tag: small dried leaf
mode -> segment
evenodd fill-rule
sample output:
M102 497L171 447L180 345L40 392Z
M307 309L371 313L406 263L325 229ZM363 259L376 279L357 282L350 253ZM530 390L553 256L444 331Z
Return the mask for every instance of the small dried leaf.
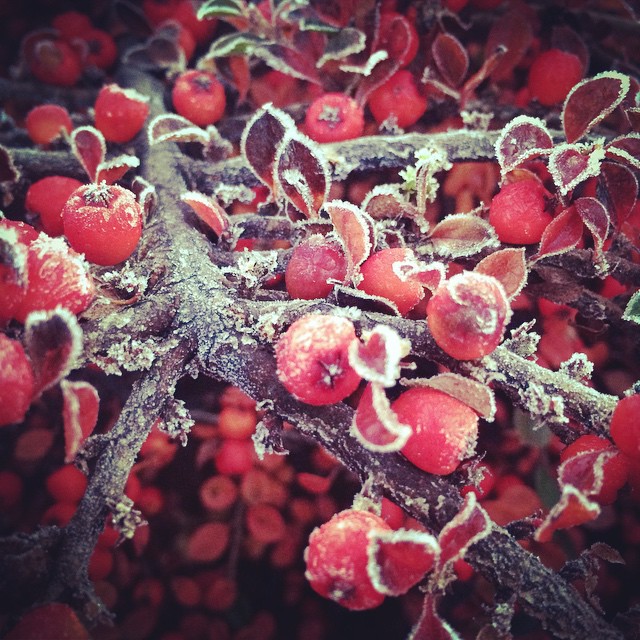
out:
M469 57L467 51L458 39L454 36L448 33L440 33L435 39L431 47L431 51L438 70L444 79L450 86L457 87L461 84L467 74L469 66Z
M82 331L74 314L61 306L51 311L35 311L26 316L24 343L32 363L35 379L35 395L51 387L68 375L76 365L78 359L82 352Z
M302 134L296 132L290 135L283 140L276 154L274 169L274 182L277 186L277 190L282 193L289 201L309 219L317 218L320 210L327 197L331 183L331 176L329 167L325 157L318 144Z
M507 50L508 54L502 57L491 73L492 80L500 80L506 78L522 59L531 43L533 36L530 19L522 12L516 9L508 11L497 19L493 24L488 35L484 50L485 56L489 56L501 47Z
M183 70L186 65L184 51L178 42L179 34L179 26L171 22L160 28L146 41L139 45L133 45L126 50L123 56L122 63L127 66L131 65L149 71L174 70Z
M393 596L402 595L423 579L426 573L432 569L439 554L439 547L437 539L426 531L401 529L390 531L381 529L372 531L368 537L367 555L369 559L367 567L369 577L376 590L386 595Z
M490 422L494 420L496 408L494 393L488 386L455 373L448 372L435 375L429 378L422 378L400 379L403 385L409 387L427 387L436 389L445 393L467 405L481 417Z
M474 271L495 277L501 282L505 290L507 297L511 299L518 295L527 282L528 273L526 263L526 255L525 248L506 248L495 252L482 259L476 266Z
M384 453L398 451L402 449L413 432L410 426L399 422L396 415L391 408L389 401L382 385L375 383L369 383L365 389L359 401L351 427L351 433L364 447L371 451Z
M191 191L181 195L180 199L191 207L199 218L212 230L219 236L229 227L229 220L225 210L215 201L211 198L199 192Z
M577 212L584 224L590 232L593 238L596 257L602 254L603 245L608 233L610 220L607 210L601 202L595 198L589 197L582 197L577 199L573 202Z
M143 207L144 213L144 219L146 220L157 203L157 193L154 185L149 182L145 179L138 175L132 180L131 189L136 195L138 203Z
M107 161L103 162L98 165L96 172L96 182L100 183L104 181L108 184L113 184L119 180L131 169L139 167L140 161L136 156L122 155Z
M634 173L628 167L615 163L606 161L602 163L599 184L598 196L604 199L607 208L612 218L612 223L618 228L629 216L638 197L639 188L637 179Z
M563 107L561 118L566 138L569 143L573 143L581 138L613 111L623 100L629 91L630 85L629 77L616 71L606 71L595 76L584 80L575 85L568 94Z
M605 154L604 149L597 147L593 149L586 148L582 145L572 144L557 145L550 153L548 167L552 177L561 195L566 195L578 185L591 177L597 177L600 172L600 167Z
M549 225L548 225L543 234L537 254L532 258L533 260L552 255L562 254L576 247L582 237L583 226L582 220L573 206L562 211Z
M570 485L564 485L560 499L552 508L542 523L536 530L534 534L534 540L541 542L549 542L555 530L575 526L595 519L600 514L600 507L597 503L590 500L580 491Z
M433 247L433 252L444 257L454 258L471 256L489 247L498 246L499 242L494 228L489 222L471 214L449 214L430 231L429 238Z
M370 382L374 382L387 387L393 387L400 376L400 361L409 354L411 345L409 341L400 337L396 330L385 325L377 325L369 332L364 332L362 336L363 342L357 341L352 342L349 348L349 363L361 377Z
M99 406L99 397L97 391L90 383L82 381L74 382L63 380L61 386L63 397L63 416L65 443L65 464L73 461L78 451L85 441L91 434L97 423Z
M351 203L339 200L333 200L326 203L323 208L329 216L347 257L347 278L353 278L358 271L359 267L370 254L373 248L373 221L362 209Z
M296 130L295 122L288 114L276 108L272 104L267 104L257 111L248 122L243 132L240 143L241 151L251 169L258 178L273 191L274 187L274 165L277 151L286 135L289 135Z
M492 54L486 57L480 69L475 73L466 81L461 90L461 98L459 99L463 107L467 100L472 97L473 93L477 87L489 77L504 57L506 53L504 46L499 46Z
M510 121L501 132L495 144L496 157L501 168L501 172L503 176L523 162L535 156L547 153L553 148L553 140L544 122L540 119L525 115L521 115Z
M612 156L617 160L622 162L636 169L640 169L640 133L632 132L625 135L617 137L606 145L606 152L608 156Z
M151 146L162 142L198 142L205 145L209 142L209 137L206 131L195 125L190 121L183 117L176 114L162 114L153 118L148 127L148 141Z
M106 154L106 143L103 134L98 130L91 126L83 126L73 130L70 139L72 152L80 162L91 181L96 181L98 167L104 162Z
M345 60L349 55L356 54L364 50L366 43L366 36L361 30L351 27L347 27L328 37L324 52L317 62L316 67L320 68L329 61L338 60Z

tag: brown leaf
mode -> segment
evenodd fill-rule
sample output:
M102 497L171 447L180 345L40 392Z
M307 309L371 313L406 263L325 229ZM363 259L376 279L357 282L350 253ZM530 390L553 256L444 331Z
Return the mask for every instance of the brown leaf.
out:
M429 234L429 239L433 246L434 253L447 257L454 258L471 256L485 248L499 245L495 230L488 222L472 214L464 214L453 214L446 217L435 226Z
M525 248L506 248L495 252L482 259L476 266L474 271L493 276L501 282L509 299L513 299L522 289L526 284L528 275L526 263Z

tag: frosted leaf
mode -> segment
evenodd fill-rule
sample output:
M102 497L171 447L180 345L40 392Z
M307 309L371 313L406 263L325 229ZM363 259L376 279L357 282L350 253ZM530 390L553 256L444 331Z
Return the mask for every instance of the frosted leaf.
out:
M582 238L583 226L582 221L575 208L572 206L563 211L550 222L543 233L537 254L532 257L532 262L547 256L555 255L564 253L576 247Z
M182 194L179 199L188 204L200 219L212 230L219 236L229 227L229 219L223 208L211 198L199 192L191 191Z
M263 60L268 66L289 76L310 82L318 85L322 84L316 68L313 59L302 52L292 47L274 43L256 45L253 51L254 56Z
M27 261L27 250L25 246L18 241L18 235L14 229L0 227L0 283L5 286L16 286L22 289L26 287L28 278Z
M392 219L403 217L407 217L414 218L418 215L416 207L407 200L396 184L386 184L384 185L377 185L366 195L361 204L361 208L370 216L375 220ZM415 188L415 169L413 166L414 171L413 184L410 188Z
M347 26L336 33L329 36L323 53L316 63L316 67L320 68L329 61L339 60L345 60L349 55L356 54L364 50L366 43L366 36L361 30Z
M455 630L437 613L437 598L436 594L432 592L428 592L425 596L420 616L410 633L407 640L462 640Z
M159 430L174 439L178 439L183 447L187 445L188 435L195 423L190 414L183 400L170 399L164 411L162 418L157 424Z
M91 181L96 181L98 167L104 162L106 154L106 143L103 135L97 128L90 126L83 126L73 130L70 137L70 143L72 152L79 161Z
M486 248L500 245L494 228L489 222L471 214L463 213L448 215L433 228L429 234L429 238L434 253L450 258L467 257L475 254Z
M599 182L599 192L612 219L612 223L618 228L629 216L638 197L639 189L638 180L632 170L625 166L616 162L604 161L601 166L601 172Z
M561 195L566 195L578 185L591 177L597 177L600 172L601 163L605 156L605 152L602 146L589 147L585 145L571 144L562 144L556 146L550 154L548 165L549 171Z
M523 162L535 156L548 153L553 147L553 140L543 120L529 116L521 115L513 119L504 127L495 143L496 159L500 165L502 177Z
M599 260L602 256L603 245L607 237L610 222L607 210L601 202L595 198L589 197L581 197L574 200L574 205L578 214L591 234L594 242L595 260Z
M507 11L493 22L484 47L484 54L486 58L500 48L506 49L508 54L501 58L500 62L496 65L491 74L493 80L500 80L507 77L523 58L532 41L533 37L531 22L528 15L513 5L515 9Z
M91 434L97 423L99 404L99 397L95 388L89 382L63 380L60 385L63 397L63 415L65 446L65 463L71 463L84 442Z
M246 15L246 3L242 0L205 0L200 6L197 11L197 16L198 20L214 18L219 18L223 19L233 17L240 17Z
M631 132L611 140L606 146L606 151L608 156L612 156L617 160L629 165L636 169L640 169L640 133L636 132Z
M595 76L581 81L572 88L566 97L561 114L561 118L566 138L569 143L573 143L587 134L594 126L600 122L622 103L630 88L630 77L616 71L606 71Z
M517 296L526 284L528 275L525 252L525 248L506 248L488 255L479 262L474 269L475 272L481 273L492 276L501 282L507 296L510 300Z
M399 68L399 63L395 60L388 57L379 61L373 68L370 73L364 76L358 84L354 98L359 104L364 105L372 92L386 82Z
M149 124L147 130L148 143L151 145L158 144L162 142L196 142L205 145L209 142L209 136L206 131L195 125L187 119L177 114L160 114L154 118Z
M637 323L635 324L640 324L640 291L636 291L632 296L628 303L622 316L622 319L627 321Z
M435 39L431 47L431 52L438 70L444 79L450 86L457 87L461 84L467 74L469 66L469 57L467 51L458 39L450 33L440 33Z
M433 293L440 285L446 277L446 266L441 262L436 262L426 263L413 260L405 260L392 263L392 269L395 275L403 282L410 281L416 281Z
M352 73L360 75L364 77L369 76L377 65L381 62L388 59L388 53L384 50L379 50L371 54L366 60L366 61L360 64L354 63L344 63L339 66L340 70L346 73Z
M235 32L218 37L211 45L201 61L211 61L221 57L241 55L246 55L250 56L257 45L265 43L265 39L251 33L239 32Z
M96 169L96 175L95 182L100 183L113 184L119 180L131 169L139 167L140 163L138 157L127 155L121 155L110 160L101 162Z

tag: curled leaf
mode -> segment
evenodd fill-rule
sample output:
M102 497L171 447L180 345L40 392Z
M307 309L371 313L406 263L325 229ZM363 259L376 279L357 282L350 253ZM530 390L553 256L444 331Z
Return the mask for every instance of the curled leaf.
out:
M561 195L566 195L578 185L591 177L599 176L601 163L605 155L604 149L598 146L594 148L588 148L583 145L573 144L562 144L555 147L550 153L548 167L551 175Z
M162 114L155 117L149 124L147 132L149 145L153 145L163 142L198 142L204 145L210 141L206 131L195 125L190 121L183 117L176 114Z
M481 260L476 266L474 271L495 277L501 282L505 290L507 297L511 299L518 295L527 282L528 273L526 263L525 249L522 247L518 248L505 248L490 254Z
M462 640L455 630L450 626L448 622L441 618L437 611L437 602L438 598L434 592L428 592L425 596L420 616L410 633L407 640Z
M90 179L95 182L97 175L98 167L104 162L106 154L106 143L103 135L97 128L90 126L83 126L73 130L70 137L71 149L73 153L79 161Z
M74 382L63 380L61 386L63 397L63 414L65 445L65 463L72 462L81 446L93 431L98 420L99 398L97 391L90 383L82 381Z
M603 245L608 233L610 220L607 210L601 202L595 198L589 197L581 197L574 200L574 205L578 214L591 234L594 242L595 255L599 257L602 253Z
M472 214L461 213L448 215L433 228L429 234L429 238L435 254L450 258L467 257L475 254L486 248L499 245L495 230L489 222Z
M229 227L229 220L225 210L213 199L199 192L191 191L181 195L180 199L191 207L199 218L212 230L219 236Z
M315 65L319 68L330 61L337 60L345 60L349 55L356 54L364 50L366 43L366 39L365 35L361 30L351 27L347 27L329 36L323 53Z
M139 159L135 156L126 155L122 155L99 164L96 169L96 177L95 181L98 183L104 182L108 184L113 184L119 180L131 169L139 167L140 163Z
M501 168L501 172L503 176L523 162L535 156L549 152L553 147L553 140L544 122L540 119L525 115L521 115L510 121L503 129L495 143L496 158Z
M412 218L417 216L417 210L400 191L398 185L392 184L385 185L376 185L365 197L361 204L361 208L374 220L391 219L402 217L408 217Z
M412 260L393 262L392 268L393 272L400 280L404 282L412 280L416 281L433 293L440 285L446 277L446 268L444 264L440 262L425 263Z

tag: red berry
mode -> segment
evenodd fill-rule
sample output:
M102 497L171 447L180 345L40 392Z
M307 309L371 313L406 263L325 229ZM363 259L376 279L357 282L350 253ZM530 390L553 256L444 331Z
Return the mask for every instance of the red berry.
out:
M33 49L26 54L30 71L34 77L44 83L67 87L75 85L81 77L82 67L78 54L68 43L62 40L41 39L33 44Z
M179 75L172 90L172 102L177 113L199 126L203 127L217 122L224 113L226 105L226 98L223 86L212 73L195 70L189 70Z
M11 339L0 332L0 427L22 421L30 405L34 390L34 377L31 364L20 342Z
M129 142L141 129L149 113L148 98L132 89L124 89L115 84L110 84L101 88L95 103L95 125L102 133L106 140L119 143Z
M217 26L217 20L213 18L198 20L193 3L189 0L182 0L177 6L172 14L171 18L179 23L192 34L197 44L206 44L211 38Z
M291 325L276 345L277 370L279 379L288 391L301 401L314 405L332 404L342 400L354 392L360 381L360 377L348 363L348 347L356 337L353 323L344 317L310 314L299 319Z
M392 301L404 317L424 296L423 286L415 280L402 281L394 271L393 267L394 263L414 260L414 255L412 250L408 248L389 248L377 252L370 256L361 266L360 270L363 278L357 287L371 295L380 296Z
M511 310L503 286L496 278L479 273L465 271L452 277L441 284L427 304L427 319L430 331L438 346L451 356L461 360L481 358L492 352L501 342L505 328L511 316Z
M115 265L126 259L133 253L141 236L143 212L133 193L122 187L103 183L99 185L84 185L75 191L68 200L63 209L64 232L72 248L81 253L91 262L102 265Z
M405 67L414 59L418 51L419 45L419 37L414 24L403 15L394 11L387 11L380 14L379 37L376 48L385 50L389 53L389 57L394 60L398 60L400 67ZM400 54L406 49L406 53L400 59Z
M369 577L367 569L368 561L367 545L369 533L376 530L391 531L391 527L380 517L372 513L351 509L336 514L327 522L313 531L310 536L308 546L305 551L306 575L312 588L321 595L351 610L361 610L374 608L382 603L385 596L376 590Z
M157 25L167 20L171 19L181 0L143 0L142 7L144 14L152 25Z
M626 483L629 473L629 463L627 458L618 451L615 456L608 459L603 466L603 481L599 494L589 497L602 505L611 504L616 500L618 490ZM608 450L615 450L612 444L608 439L591 434L580 437L564 449L560 455L561 463L583 452L596 452Z
M392 404L392 408L400 422L411 426L413 432L401 452L417 467L429 473L444 475L452 473L463 459L472 455L477 438L478 428L478 416L469 406L441 391L430 388L413 388L401 394Z
M573 54L559 49L550 49L536 56L529 70L528 85L532 98L536 98L543 106L551 106L563 102L572 87L582 79L583 70L581 60Z
M28 134L32 141L37 144L47 145L62 136L64 132L70 133L73 128L73 124L67 110L63 107L52 104L44 104L35 107L27 114L25 124Z
M230 406L222 408L218 416L218 427L219 435L224 438L243 439L250 438L255 431L257 420L257 416L255 411L249 411L239 408Z
M74 504L78 503L84 494L87 484L87 476L71 463L61 467L49 475L46 480L46 488L50 495L58 502L66 502Z
M88 632L82 624L75 613L68 605L59 603L51 603L36 608L26 613L14 627L5 635L5 640L43 640L54 638L61 640L89 640L90 636Z
M90 18L86 14L76 11L71 10L59 14L54 17L52 21L52 26L57 29L61 37L67 40L75 38L83 38L88 31L93 28Z
M364 128L364 115L362 107L352 98L342 93L326 93L315 99L308 108L305 119L305 132L314 140L321 143L336 142L356 138L362 135Z
M326 239L319 234L315 234L293 248L285 273L285 284L290 297L300 299L310 299L323 298L329 295L333 289L333 284L326 282L330 279L342 282L346 275L347 262L344 253L337 244Z
M95 288L88 273L86 262L66 245L61 238L51 238L42 233L38 239L32 242L28 248L28 284L25 296L14 315L17 320L24 323L29 312L40 310L52 310L59 305L77 314L85 310L95 297Z
M253 466L257 458L252 440L248 439L241 440L228 438L221 443L214 456L215 465L219 473L223 475L242 475L249 471Z
M102 29L93 28L86 32L82 35L82 39L86 42L88 50L86 57L85 63L96 67L103 70L109 69L116 61L118 54L117 46L111 35Z
M20 504L23 494L24 488L24 484L20 475L10 470L4 469L0 471L0 509L4 512Z
M382 85L371 93L368 100L369 107L377 123L380 124L394 116L398 126L404 128L411 126L419 120L427 109L427 98L421 94L410 71L401 69Z
M68 199L75 190L81 187L83 183L76 179L62 176L48 176L33 183L27 191L25 202L26 209L39 215L44 232L52 236L58 236L63 234L62 210Z
M635 394L623 398L618 402L615 409L611 420L610 431L612 437L617 447L624 453L634 460L640 460L640 394Z
M543 185L535 179L524 179L504 186L493 198L490 205L489 220L494 228L501 242L517 244L533 244L539 242L546 228L553 218L546 209L546 201L545 197L549 195Z

